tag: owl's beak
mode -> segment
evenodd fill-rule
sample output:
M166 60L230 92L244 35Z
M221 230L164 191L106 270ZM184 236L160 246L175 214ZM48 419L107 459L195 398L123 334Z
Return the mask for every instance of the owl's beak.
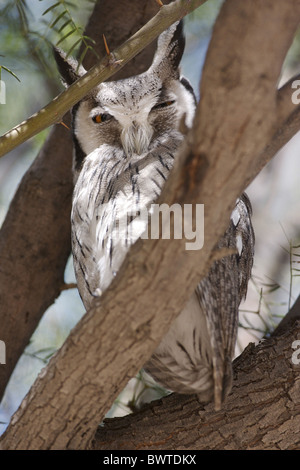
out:
M121 141L125 152L128 158L134 154L140 155L148 151L149 145L153 134L153 130L151 126L146 122L141 124L133 121L129 127L124 128L121 134Z

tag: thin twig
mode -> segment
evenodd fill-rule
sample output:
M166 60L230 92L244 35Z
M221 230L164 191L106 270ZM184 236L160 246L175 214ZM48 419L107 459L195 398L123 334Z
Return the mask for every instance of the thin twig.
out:
M62 285L61 290L61 291L77 288L77 283L66 283Z

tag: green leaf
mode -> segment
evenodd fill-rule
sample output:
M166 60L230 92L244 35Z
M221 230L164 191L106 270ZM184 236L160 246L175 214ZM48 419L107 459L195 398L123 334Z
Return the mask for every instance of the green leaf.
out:
M58 33L61 33L64 28L71 23L72 23L72 19L71 18L69 19L64 23L63 24L58 31Z
M82 38L85 39L93 44L96 44L96 41L92 38L88 36L84 35L83 34Z
M24 7L21 3L17 3L17 8L19 15L22 26L25 32L28 32L28 21L26 13Z
M81 41L82 39L80 38L76 41L75 42L70 49L67 54L66 57L67 58L71 55L73 51L76 47Z
M76 10L77 8L78 10L78 4L72 3L74 2L67 1L63 1L64 4Z
M43 12L42 16L46 15L47 13L55 8L60 5L62 4L59 2L58 2L54 4L47 9Z
M61 14L60 13L56 19L55 17L55 20L50 24L50 28L53 29L54 27L63 16L68 13L65 9Z
M57 46L64 41L64 40L75 32L76 32L76 28L73 28L73 29L63 36L56 44L56 46Z
M79 60L78 61L78 68L80 64L81 65L88 50L91 49L91 46L87 46L84 50L80 56Z
M0 66L0 70L3 69L9 73L20 82L20 80L17 76L16 74L6 67L2 65ZM1 71L0 73L0 78L1 76Z

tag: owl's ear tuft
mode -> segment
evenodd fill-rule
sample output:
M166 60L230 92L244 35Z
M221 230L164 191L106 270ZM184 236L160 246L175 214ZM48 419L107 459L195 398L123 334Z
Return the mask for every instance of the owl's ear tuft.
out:
M160 35L158 39L157 48L151 67L151 69L155 69L159 70L161 66L164 68L164 65L168 64L169 68L178 74L178 68L184 51L185 45L185 39L183 31L183 20L175 23Z
M78 66L78 62L74 58L68 57L64 51L59 48L53 47L54 58L55 58L58 69L63 81L64 85L67 87L73 83L79 78L87 72L82 65Z

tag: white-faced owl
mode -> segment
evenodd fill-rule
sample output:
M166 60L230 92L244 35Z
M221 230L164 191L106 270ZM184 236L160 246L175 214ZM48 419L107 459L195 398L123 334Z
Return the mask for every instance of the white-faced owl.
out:
M182 22L177 22L160 35L152 64L145 73L125 79L102 83L72 108L72 127L74 147L74 178L75 184L71 217L72 229L72 251L79 292L86 309L90 308L94 298L102 294L118 271L130 247L142 234L145 229L140 217L132 215L149 209L159 196L171 169L184 136L181 130L192 126L196 103L194 92L188 80L180 75L179 66L185 46ZM254 236L251 221L251 205L245 193L238 200L230 218L226 232L217 245L237 251L214 262L207 276L198 283L192 296L146 364L145 369L166 388L184 394L195 393L203 403L215 399L215 405L218 409L231 387L232 370L231 365L237 336L239 304L246 293L253 261ZM63 51L55 50L58 68L67 87L86 72L74 59L67 58Z

